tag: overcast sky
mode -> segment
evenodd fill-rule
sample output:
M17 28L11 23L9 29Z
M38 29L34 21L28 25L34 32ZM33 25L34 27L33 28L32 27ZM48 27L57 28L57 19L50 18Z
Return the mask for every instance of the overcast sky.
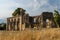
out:
M12 17L10 16L12 16L12 14L16 8L20 7L25 9L27 13L29 13L31 15L38 15L45 11L53 12L55 9L59 11L60 11L60 0L0 0L0 18Z

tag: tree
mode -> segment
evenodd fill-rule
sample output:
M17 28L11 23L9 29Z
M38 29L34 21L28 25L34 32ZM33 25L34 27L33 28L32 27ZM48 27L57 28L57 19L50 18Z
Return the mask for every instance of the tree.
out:
M13 13L12 15L14 16L19 15L23 12L24 12L26 11L22 8L17 8Z
M60 25L60 15L58 11L56 10L54 10L54 19L57 26L58 28Z
M6 30L6 23L1 23L0 26L0 30Z

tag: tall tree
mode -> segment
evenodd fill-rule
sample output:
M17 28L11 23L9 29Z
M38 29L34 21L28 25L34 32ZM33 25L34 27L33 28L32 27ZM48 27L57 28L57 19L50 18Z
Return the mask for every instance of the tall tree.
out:
M58 11L56 10L54 10L54 19L57 26L58 28L60 25L60 15Z

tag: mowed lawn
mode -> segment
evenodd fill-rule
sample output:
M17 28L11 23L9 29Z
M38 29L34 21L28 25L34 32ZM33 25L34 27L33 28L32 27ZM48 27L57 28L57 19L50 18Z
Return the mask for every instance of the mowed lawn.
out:
M47 29L37 30L30 30L18 31L0 31L0 40L60 40L60 28L49 28L51 29Z

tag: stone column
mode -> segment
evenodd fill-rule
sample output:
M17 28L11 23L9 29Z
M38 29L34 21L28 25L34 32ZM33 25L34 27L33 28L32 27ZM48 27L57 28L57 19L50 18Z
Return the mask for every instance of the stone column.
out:
M8 30L10 31L10 24L9 22Z
M17 19L15 22L15 30L17 30Z
M22 29L22 16L20 16L19 28L20 32Z
M7 23L6 30L9 31L10 29L10 23L9 19L7 19Z

